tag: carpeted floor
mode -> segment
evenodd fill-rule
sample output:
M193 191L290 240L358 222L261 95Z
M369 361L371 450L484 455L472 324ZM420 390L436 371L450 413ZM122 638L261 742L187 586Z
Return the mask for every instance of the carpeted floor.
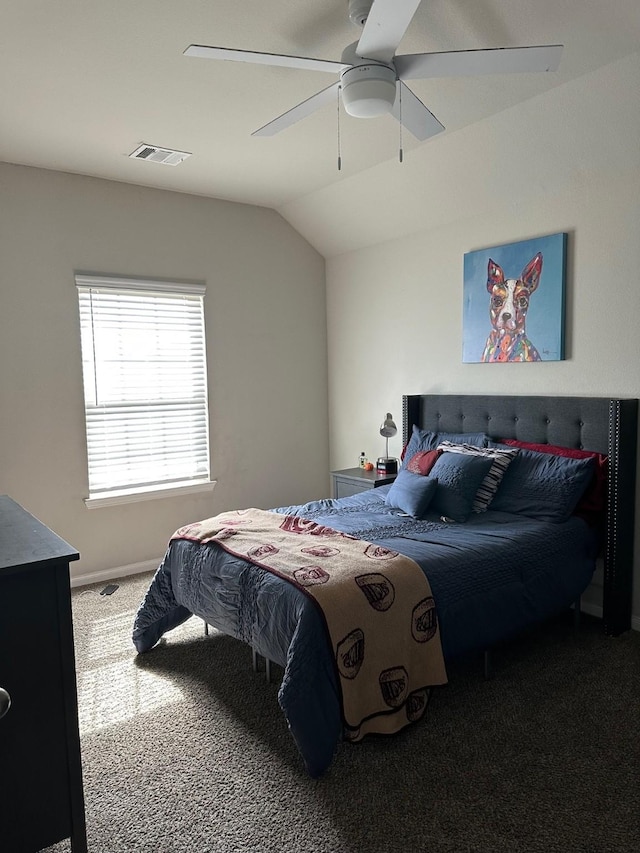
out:
M147 655L136 657L130 638L133 617L151 576L141 575L120 580L120 588L110 597L98 595L103 584L74 590L73 601L89 853L396 853L638 853L640 849L640 633L632 632L614 640L603 637L595 620L585 619L576 637L570 619L560 619L494 653L495 677L485 682L480 659L449 667L450 684L435 693L425 720L398 735L340 747L328 774L317 782L307 777L277 702L277 686L252 671L250 648L217 632L205 638L201 621L192 618ZM63 842L47 850L67 853L70 844Z

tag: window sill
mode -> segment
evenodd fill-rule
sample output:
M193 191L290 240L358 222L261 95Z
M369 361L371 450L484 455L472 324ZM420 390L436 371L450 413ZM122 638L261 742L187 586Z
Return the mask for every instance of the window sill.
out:
M140 491L125 491L109 494L102 497L91 497L84 500L85 505L88 509L92 509L158 499L163 498L180 497L188 495L213 491L217 481L213 480L205 483L187 483L179 485L151 487Z

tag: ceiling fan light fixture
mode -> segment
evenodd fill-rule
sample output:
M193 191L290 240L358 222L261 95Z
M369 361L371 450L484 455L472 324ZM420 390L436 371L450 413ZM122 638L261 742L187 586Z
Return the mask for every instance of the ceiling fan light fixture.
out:
M343 72L341 78L342 98L345 110L349 115L359 118L373 118L389 113L393 110L396 96L396 71L388 66L373 64L351 67Z

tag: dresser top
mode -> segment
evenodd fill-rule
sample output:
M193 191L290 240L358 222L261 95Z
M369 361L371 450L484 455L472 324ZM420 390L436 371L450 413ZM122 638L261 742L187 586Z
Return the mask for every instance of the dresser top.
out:
M7 495L0 495L0 571L7 568L32 565L55 559L78 560L79 556L77 551Z

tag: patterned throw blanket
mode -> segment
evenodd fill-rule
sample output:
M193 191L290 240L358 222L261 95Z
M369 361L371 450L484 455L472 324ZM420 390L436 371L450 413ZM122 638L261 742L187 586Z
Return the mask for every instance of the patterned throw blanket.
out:
M323 614L331 642L342 695L342 709L347 738L356 741L370 733L393 733L421 717L426 709L431 687L447 682L434 601L428 581L420 567L410 558L309 520L255 509L228 512L181 528L171 537L216 545L290 582L315 601Z

